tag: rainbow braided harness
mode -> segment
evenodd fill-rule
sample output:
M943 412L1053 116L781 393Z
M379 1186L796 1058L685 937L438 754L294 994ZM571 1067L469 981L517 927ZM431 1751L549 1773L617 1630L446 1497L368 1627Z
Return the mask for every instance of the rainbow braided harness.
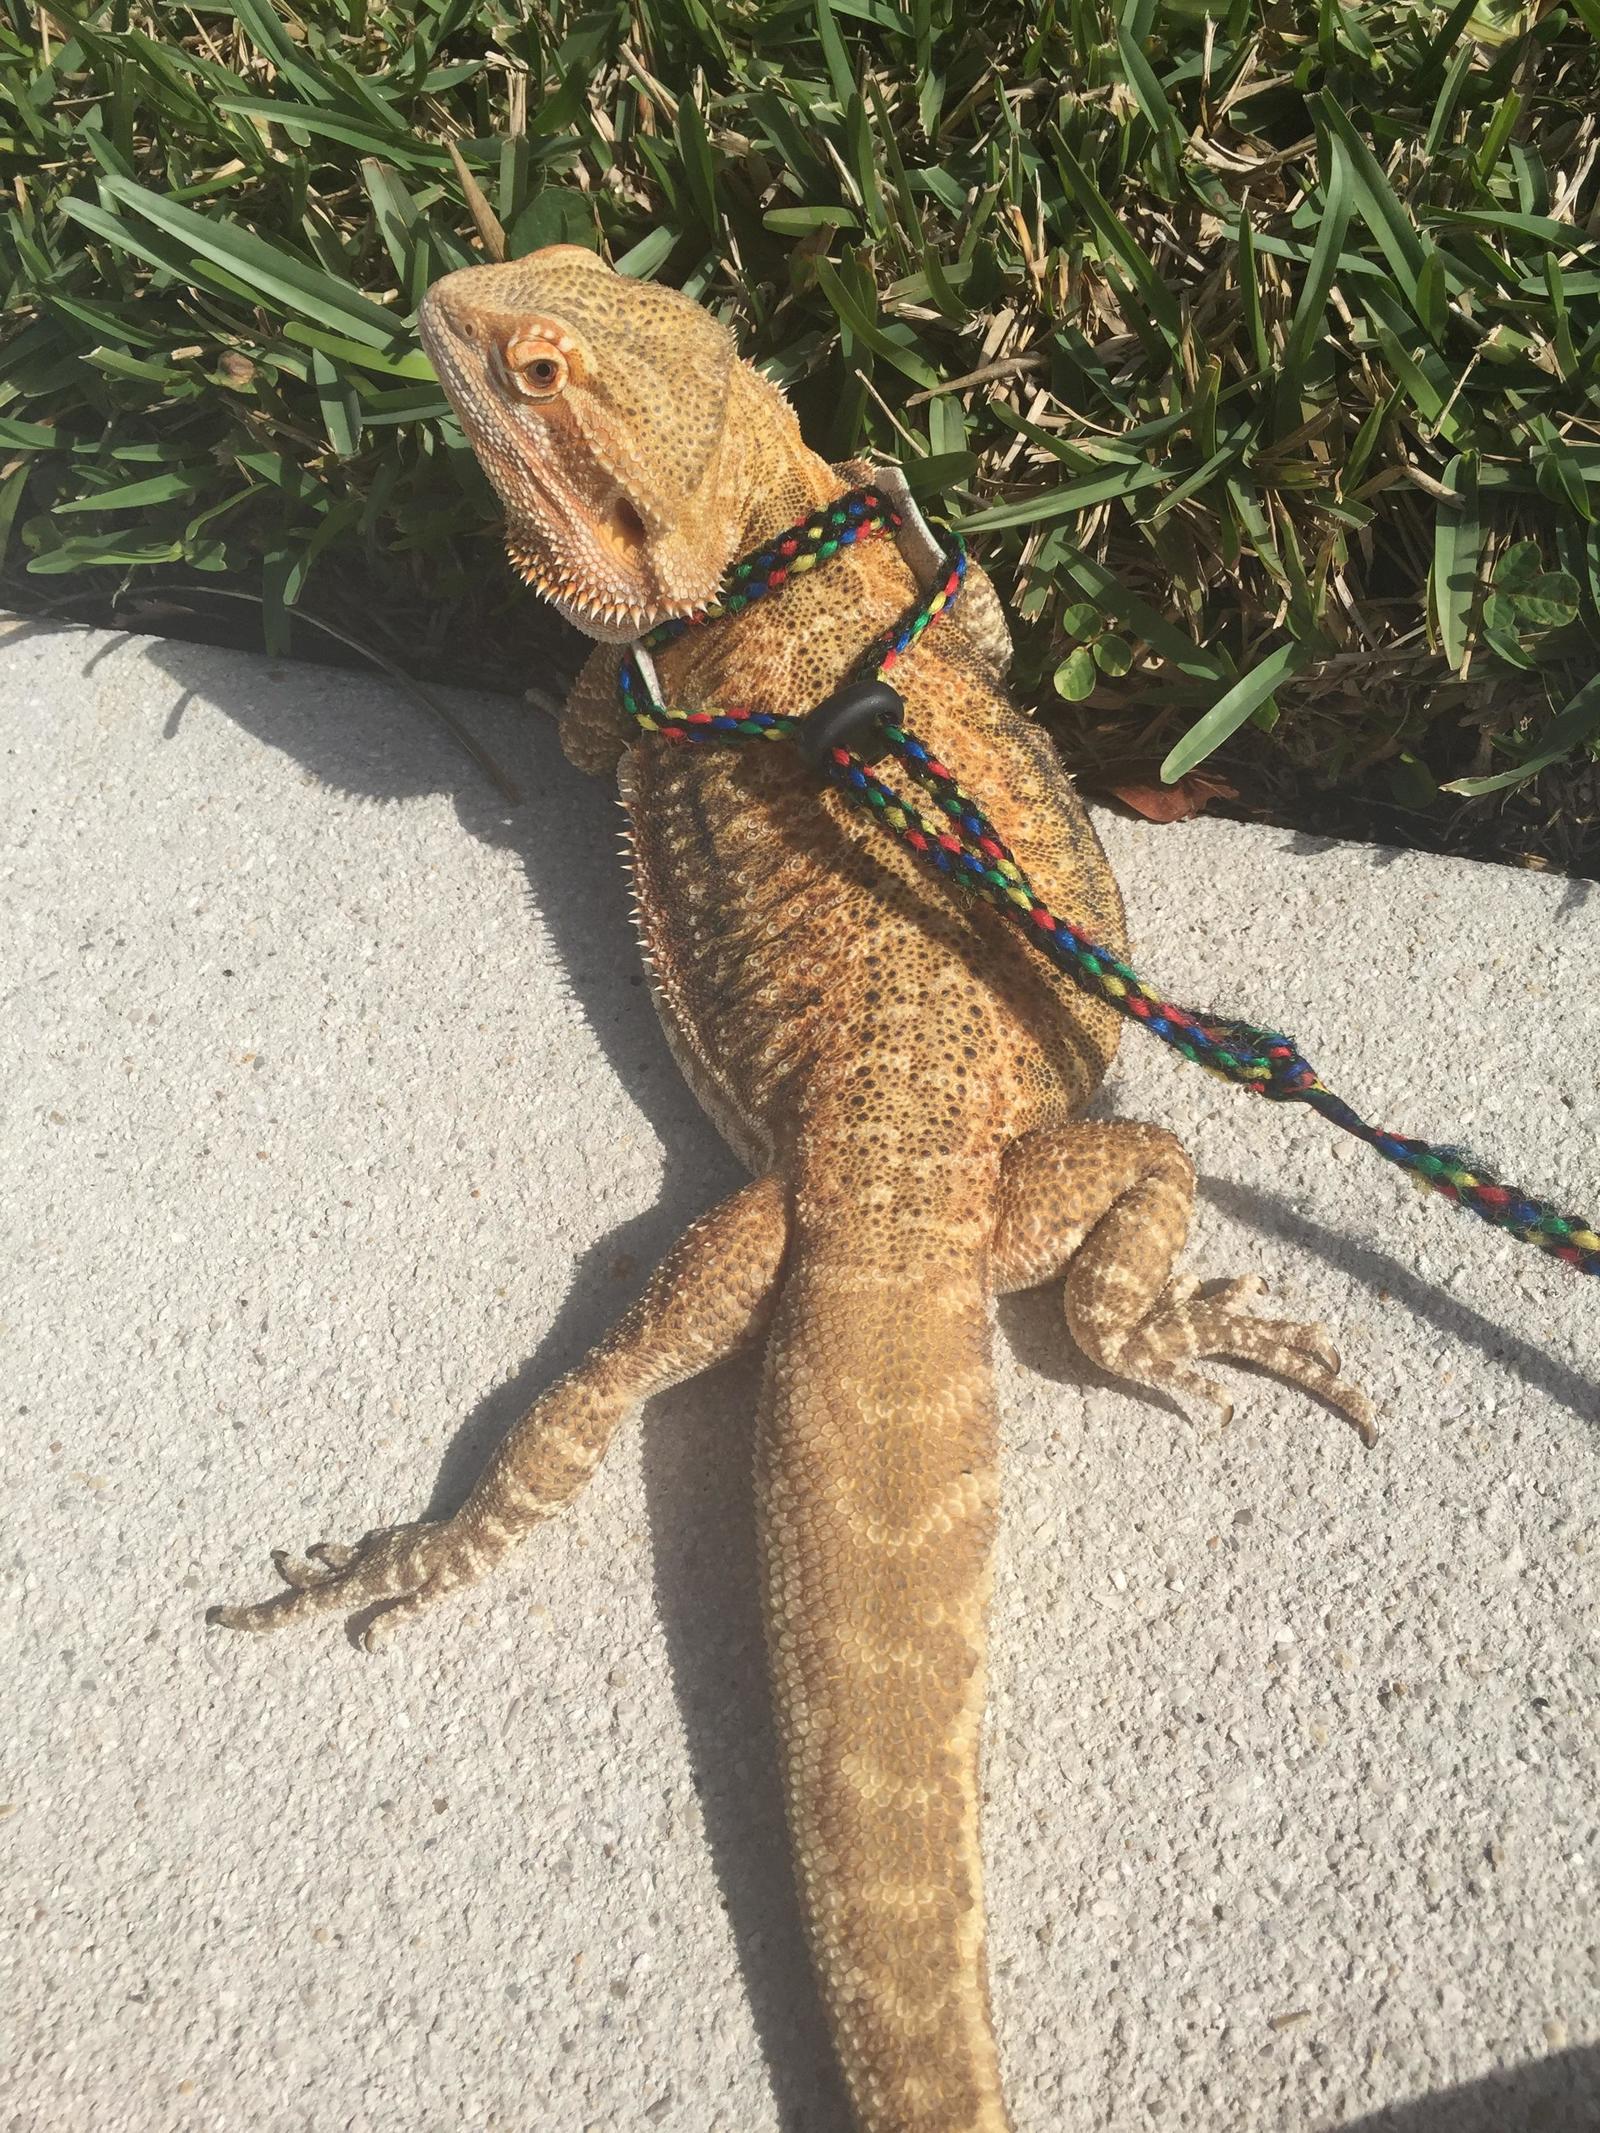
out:
M877 488L861 488L825 507L732 567L724 595L700 611L655 627L624 654L620 671L621 704L640 732L677 744L791 740L824 776L958 891L980 896L1018 923L1036 948L1081 985L1196 1063L1268 1099L1305 1103L1425 1185L1585 1274L1600 1275L1600 1234L1583 1218L1567 1216L1468 1165L1458 1152L1372 1127L1325 1085L1288 1037L1242 1022L1202 1016L1158 998L1123 960L1050 911L977 802L899 719L903 704L887 678L928 627L951 610L963 586L967 555L958 536L941 549L940 583L865 652L853 679L804 717L749 710L671 709L663 702L650 653L694 627L745 610L864 538L903 528L903 515ZM928 797L929 813L873 774L869 765L890 754Z

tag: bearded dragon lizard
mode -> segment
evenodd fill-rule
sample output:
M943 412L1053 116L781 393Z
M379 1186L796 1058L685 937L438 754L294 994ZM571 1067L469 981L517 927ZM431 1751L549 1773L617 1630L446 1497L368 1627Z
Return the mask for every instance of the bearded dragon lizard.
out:
M763 1336L767 1346L754 1461L771 1682L801 1907L842 2070L862 2133L999 2133L1008 2126L987 1988L979 1846L979 1745L998 1474L990 1347L996 1293L1059 1282L1070 1332L1088 1358L1121 1378L1227 1407L1199 1359L1237 1357L1308 1388L1368 1432L1368 1410L1319 1328L1254 1316L1249 1276L1209 1290L1174 1270L1189 1224L1195 1172L1176 1138L1155 1126L1080 1115L1114 1056L1118 1018L1020 945L993 910L957 901L782 745L734 751L631 744L616 694L621 645L712 600L732 560L846 491L862 470L833 468L807 449L780 390L739 358L729 329L678 292L621 277L584 249L555 245L515 262L452 272L425 297L422 339L505 510L508 555L526 580L597 641L560 722L564 751L584 771L621 776L644 949L663 1026L690 1084L755 1180L692 1224L609 1335L509 1433L456 1514L277 1559L286 1588L261 1604L217 1610L228 1627L257 1630L380 1603L373 1640L504 1561L532 1528L572 1501L631 1408ZM1104 852L1049 742L1001 693L1010 644L994 592L975 569L963 606L896 671L910 725L961 772L1052 908L1124 954L1124 915ZM916 594L914 542L860 545L712 629L687 631L657 656L662 689L676 705L760 705L800 714L826 697Z

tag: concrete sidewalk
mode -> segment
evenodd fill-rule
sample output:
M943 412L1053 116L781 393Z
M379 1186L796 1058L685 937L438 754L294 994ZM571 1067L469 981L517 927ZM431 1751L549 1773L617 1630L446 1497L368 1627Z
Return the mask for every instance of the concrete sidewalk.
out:
M451 1505L496 1434L609 1321L674 1234L738 1176L669 1060L635 962L608 793L565 767L547 723L491 698L457 701L530 797L514 810L386 684L180 644L12 623L0 646L5 778L5 1376L14 1401L4 1643L6 2128L735 2133L845 2133L798 1942L764 1702L746 1475L754 1365L658 1400L566 1521L536 1537L514 1574L417 1624L381 1659L355 1653L338 1626L257 1642L203 1626L205 1605L270 1589L266 1552ZM1005 1307L1006 1509L994 1642L987 1833L997 2011L1019 2132L1508 2133L1600 2127L1596 1641L1600 1292L1416 1191L1314 1119L1249 1101L1130 1034L1114 1102L1180 1129L1202 1168L1196 1268L1269 1275L1279 1309L1321 1316L1382 1408L1377 1451L1287 1389L1241 1374L1237 1421L1217 1435L1080 1367L1047 1295ZM1467 1143L1527 1188L1600 1212L1600 889L1217 822L1161 828L1104 820L1149 977L1175 996L1287 1027L1357 1108L1402 1130Z

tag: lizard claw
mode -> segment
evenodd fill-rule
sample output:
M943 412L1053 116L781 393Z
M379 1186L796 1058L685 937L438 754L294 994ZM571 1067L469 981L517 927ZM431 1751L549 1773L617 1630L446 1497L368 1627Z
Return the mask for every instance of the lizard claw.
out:
M1232 1405L1216 1385L1184 1367L1189 1361L1211 1356L1248 1363L1298 1385L1325 1401L1349 1422L1369 1449L1377 1440L1370 1401L1360 1389L1341 1379L1339 1354L1320 1325L1257 1317L1247 1306L1267 1286L1259 1276L1248 1275L1223 1282L1203 1297L1189 1277L1176 1278L1124 1351L1125 1366L1134 1375L1163 1388L1203 1399L1220 1411L1224 1423L1231 1417Z
M300 1590L313 1587L325 1581L330 1574L330 1570L318 1561L307 1559L317 1557L318 1550L313 1547L308 1549L306 1558L293 1557L287 1550L275 1549L271 1551L270 1560L285 1585Z
M326 1542L317 1542L308 1547L307 1554L331 1572L342 1572L350 1568L359 1556L361 1544L345 1544Z
M1165 1390L1211 1410L1217 1429L1225 1429L1234 1417L1234 1402L1221 1385L1212 1379L1174 1365L1161 1381Z
M207 1620L220 1626L254 1632L284 1627L313 1615L335 1610L351 1612L377 1603L377 1610L358 1641L369 1650L401 1623L413 1618L435 1599L478 1573L478 1554L453 1520L414 1523L373 1531L357 1544L319 1542L308 1549L305 1560L278 1549L271 1557L286 1588L259 1603L216 1607L208 1611Z

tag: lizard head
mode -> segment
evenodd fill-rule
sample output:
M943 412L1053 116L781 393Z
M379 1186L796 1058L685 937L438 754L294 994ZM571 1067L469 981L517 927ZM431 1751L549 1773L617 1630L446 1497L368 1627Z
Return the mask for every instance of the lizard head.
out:
M729 330L679 292L622 276L583 248L556 244L509 263L454 271L430 287L419 312L420 336L471 445L505 506L507 547L515 569L570 620L594 637L619 642L712 599L737 542L738 525L724 504L724 424L737 356Z

